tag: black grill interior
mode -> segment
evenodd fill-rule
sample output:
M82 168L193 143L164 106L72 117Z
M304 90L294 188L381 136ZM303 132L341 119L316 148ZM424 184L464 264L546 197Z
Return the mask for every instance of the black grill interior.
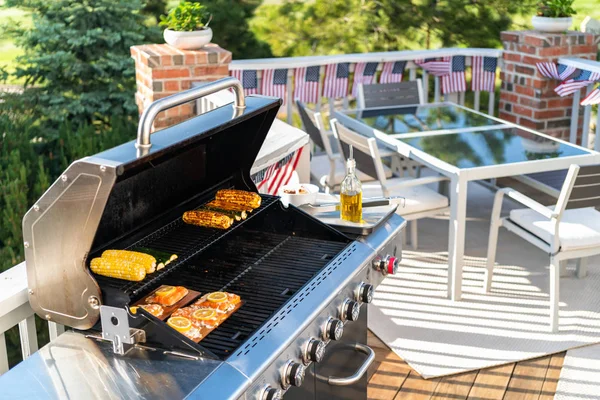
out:
M207 350L221 358L226 358L293 296L302 287L348 245L349 239L294 208L284 209L275 197L263 196L262 206L253 212L245 221L236 223L231 229L224 231L187 225L177 218L150 233L132 245L120 248L143 246L178 254L179 259L162 270L151 275L142 282L134 283L99 276L95 276L103 291L105 303L134 302L162 284L180 285L203 293L224 290L239 294L245 304L218 328L200 342L202 350Z

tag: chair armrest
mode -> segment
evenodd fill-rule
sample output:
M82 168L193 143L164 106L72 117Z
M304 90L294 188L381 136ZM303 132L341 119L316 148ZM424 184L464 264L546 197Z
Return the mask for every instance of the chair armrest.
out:
M407 179L397 183L397 184L386 186L388 190L391 189L425 185L437 182L449 181L449 178L442 176L436 176L434 177L425 177L413 179Z
M508 187L499 190L503 195L507 196L516 201L524 205L534 211L550 219L554 218L558 215L554 211L547 208L547 207L514 189Z

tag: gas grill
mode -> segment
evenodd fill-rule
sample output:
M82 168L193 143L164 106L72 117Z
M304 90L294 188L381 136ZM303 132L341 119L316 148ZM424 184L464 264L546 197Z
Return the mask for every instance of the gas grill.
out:
M239 81L228 78L152 103L142 116L137 140L74 162L27 213L23 222L30 304L39 317L73 328L0 378L3 393L36 397L129 397L156 398L265 399L290 398L366 398L366 370L375 355L366 345L366 317L373 290L387 273L394 273L401 252L400 237L405 222L395 214L371 235L350 238L293 206L285 207L274 196L262 195L262 205L226 231L187 225L181 219L182 212L203 206L222 187L257 191L250 178L250 168L282 103L280 99L256 96L244 97ZM200 292L227 291L240 295L244 303L240 309L197 344L141 309L131 315L129 306L163 284L178 285ZM89 261L106 249L125 249L146 247L179 255L177 260L137 283L95 275L89 269ZM230 87L236 94L236 102L150 135L153 119L160 111Z

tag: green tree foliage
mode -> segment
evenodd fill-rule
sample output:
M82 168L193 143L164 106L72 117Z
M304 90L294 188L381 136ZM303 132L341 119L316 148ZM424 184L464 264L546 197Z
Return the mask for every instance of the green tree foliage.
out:
M147 16L152 17L156 22L160 21L160 16L166 14L166 0L146 0L144 7L141 9L141 13Z
M232 52L233 59L245 59L271 57L272 55L268 44L263 41L257 39L253 32L250 30L248 22L254 15L255 11L261 4L263 0L193 0L206 6L207 10L212 14L212 20L209 25L213 31L213 41L222 47Z
M251 26L257 37L270 44L273 54L277 56L293 56L398 50L403 49L419 49L446 46L495 47L500 46L500 32L508 28L513 14L531 11L534 0L515 1L511 0L381 0L376 2L360 0L316 0L312 2L290 0L278 5L263 5L257 10Z
M142 7L141 0L5 0L5 6L26 8L32 12L33 24L31 28L16 26L8 27L7 31L26 52L18 58L15 74L16 78L24 78L27 88L22 99L33 109L37 110L46 118L54 122L69 121L76 124L101 121L108 122L108 116L135 115L137 109L134 101L135 83L134 63L130 56L130 46L143 43L154 35L152 30L143 24L145 17L139 12Z

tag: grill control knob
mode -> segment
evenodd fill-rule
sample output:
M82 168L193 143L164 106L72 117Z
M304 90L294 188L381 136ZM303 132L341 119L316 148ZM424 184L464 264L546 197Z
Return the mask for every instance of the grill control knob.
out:
M304 380L305 374L305 367L301 364L290 360L284 368L284 372L282 376L282 383L283 387L287 389L290 385L295 386L301 386Z
M357 289L356 296L357 301L365 303L371 303L373 299L374 288L373 285L362 282L362 283L358 285Z
M263 391L262 400L282 400L283 398L283 391L279 389L274 388L267 386L267 388Z
M396 257L387 255L387 256L383 258L378 255L373 261L373 267L380 272L385 275L391 274L392 275L396 273L399 265L399 261Z
M308 341L306 346L303 358L307 365L310 361L317 363L321 362L324 356L326 347L326 343L318 339L312 338Z
M343 304L341 310L341 316L343 320L355 321L359 319L358 318L360 313L360 305L358 302L348 299L346 299Z
M325 326L324 335L325 339L338 340L342 338L343 332L343 322L338 319L329 318Z

